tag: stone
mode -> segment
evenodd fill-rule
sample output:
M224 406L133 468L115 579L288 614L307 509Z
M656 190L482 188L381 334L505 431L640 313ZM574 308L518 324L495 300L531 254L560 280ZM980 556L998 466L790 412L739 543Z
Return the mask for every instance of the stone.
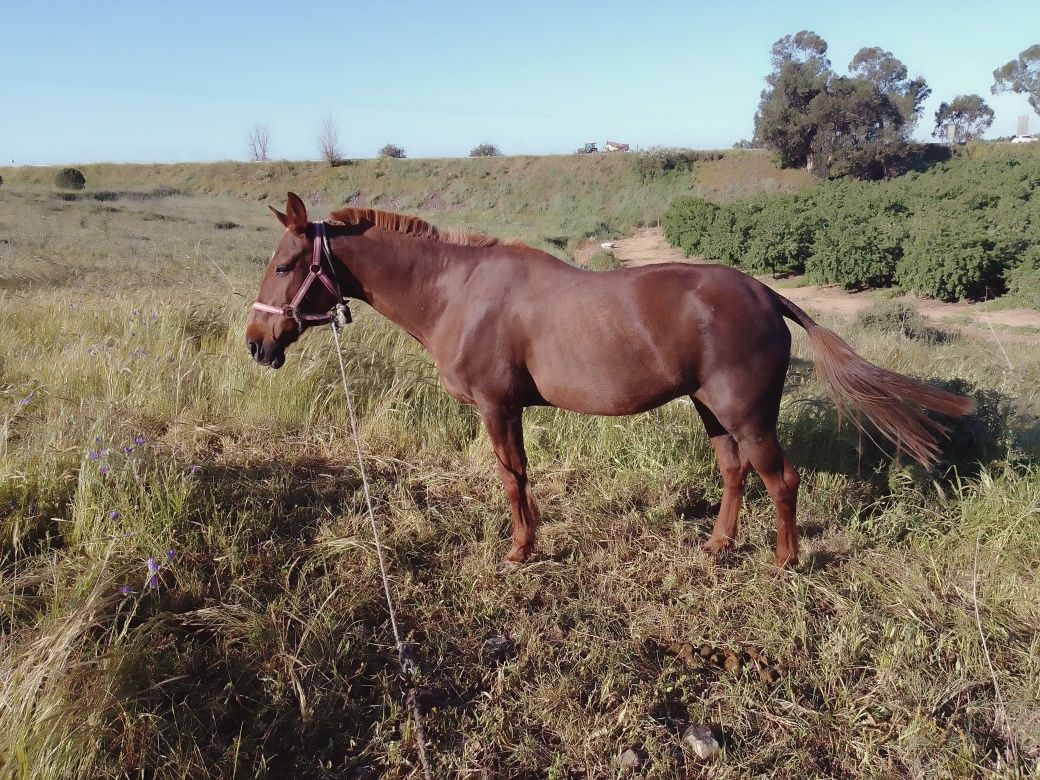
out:
M622 753L619 758L619 764L624 768L634 772L639 770L643 763L643 758L637 750L630 748Z
M708 760L713 758L720 752L721 747L711 727L703 724L693 724L687 728L683 735L683 741L691 747L696 755L702 760Z

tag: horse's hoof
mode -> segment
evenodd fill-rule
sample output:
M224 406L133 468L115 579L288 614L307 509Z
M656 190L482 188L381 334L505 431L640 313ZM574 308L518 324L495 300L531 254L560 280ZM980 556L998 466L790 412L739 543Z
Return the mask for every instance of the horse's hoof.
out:
M530 558L532 551L532 547L518 547L514 546L503 560L503 564L508 567L516 567L526 562Z
M769 568L770 573L775 577L778 577L793 571L797 565L798 559L796 554L786 555L778 555L775 558L773 563Z
M701 545L701 549L708 554L717 557L733 547L733 540L725 537L719 538L711 537Z

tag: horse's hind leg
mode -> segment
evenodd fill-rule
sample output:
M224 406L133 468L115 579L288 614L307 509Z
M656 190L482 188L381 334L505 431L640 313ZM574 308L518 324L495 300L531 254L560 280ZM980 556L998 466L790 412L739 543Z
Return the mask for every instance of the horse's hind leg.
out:
M761 477L774 504L777 514L777 532L775 562L778 567L796 564L798 555L798 538L796 522L797 495L800 480L797 472L783 451L776 437L775 430L752 429L735 432L735 437L741 452L746 454L752 465Z
M725 430L711 411L694 397L693 402L703 422L711 443L715 451L723 482L723 493L719 513L709 538L701 548L712 554L717 554L732 546L738 531L743 489L747 474L750 469L750 462L740 451L734 438Z

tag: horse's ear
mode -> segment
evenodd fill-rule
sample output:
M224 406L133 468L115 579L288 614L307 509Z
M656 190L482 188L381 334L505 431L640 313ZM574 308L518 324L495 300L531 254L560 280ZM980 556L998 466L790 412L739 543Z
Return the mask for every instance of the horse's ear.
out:
M269 208L283 226L288 230L290 223L288 216L269 205Z
M287 193L287 221L286 228L295 232L301 235L305 233L308 219L305 205L301 198L293 192Z

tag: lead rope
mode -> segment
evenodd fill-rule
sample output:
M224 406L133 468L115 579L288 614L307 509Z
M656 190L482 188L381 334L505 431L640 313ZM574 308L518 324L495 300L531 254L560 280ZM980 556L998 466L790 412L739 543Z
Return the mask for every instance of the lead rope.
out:
M403 684L407 691L406 699L414 724L419 755L426 780L433 780L425 743L425 735L416 693L415 676L416 666L400 636L386 570L380 537L374 515L366 473L363 461L356 419L348 384L338 331L349 321L345 306L340 302L335 308L335 313L330 325L333 334L346 402L361 475L366 503L377 554L382 582L396 646Z

